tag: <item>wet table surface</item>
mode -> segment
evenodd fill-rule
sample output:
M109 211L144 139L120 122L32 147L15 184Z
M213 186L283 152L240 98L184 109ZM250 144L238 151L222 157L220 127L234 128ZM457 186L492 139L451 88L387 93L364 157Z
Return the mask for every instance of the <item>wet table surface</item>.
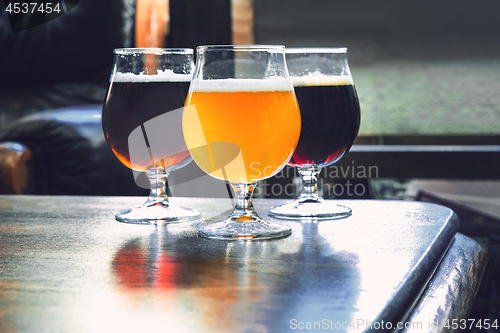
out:
M204 216L198 221L177 224L133 225L115 222L114 213L143 203L145 198L129 197L40 196L0 196L0 332L253 332L321 331L352 332L375 331L434 332L447 331L446 322L451 319L466 318L487 260L486 253L475 241L458 233L459 221L451 210L434 204L399 201L346 200L341 203L352 208L353 214L348 218L326 221L286 221L292 228L292 235L283 239L264 241L218 241L199 238L195 233L198 225L228 214L232 204L228 199L174 198L175 203L200 210ZM267 216L268 209L286 200L258 199L254 204L260 216Z

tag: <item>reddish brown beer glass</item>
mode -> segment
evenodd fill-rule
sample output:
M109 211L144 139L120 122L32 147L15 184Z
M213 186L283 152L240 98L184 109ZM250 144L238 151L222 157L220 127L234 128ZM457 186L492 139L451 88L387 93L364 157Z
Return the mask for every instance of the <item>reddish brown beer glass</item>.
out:
M182 132L182 112L192 76L194 65L192 49L170 49L147 48L143 49L115 49L114 54L114 66L107 95L102 114L103 129L108 145L119 160L137 174L145 172L150 183L150 196L143 205L114 215L118 221L132 223L178 222L195 219L201 215L198 211L176 206L168 200L166 182L169 172L187 165L192 159L185 145Z

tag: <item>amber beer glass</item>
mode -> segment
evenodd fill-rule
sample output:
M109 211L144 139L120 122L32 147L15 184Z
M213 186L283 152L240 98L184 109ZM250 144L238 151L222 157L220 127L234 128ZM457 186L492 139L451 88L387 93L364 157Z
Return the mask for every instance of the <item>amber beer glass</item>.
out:
M300 112L286 66L283 46L202 46L197 48L197 63L194 77L191 83L183 117L183 131L186 144L195 162L209 175L230 182L236 197L236 206L230 216L225 220L203 225L198 231L199 235L206 238L233 240L240 239L266 239L284 237L291 233L291 229L285 224L262 220L254 210L251 201L252 194L258 180L268 178L276 174L286 165L293 153L299 138L301 123Z
M277 218L294 219L310 218L321 219L331 219L345 217L351 215L351 209L337 204L333 201L326 201L318 193L317 178L322 168L331 165L339 160L348 152L357 136L360 124L360 108L357 94L348 64L346 48L291 48L286 50L286 58L290 76L292 80L302 115L302 130L298 145L288 165L296 167L302 179L302 189L298 198L292 202L281 206L275 207L270 210L269 215Z
M102 114L103 131L108 145L122 163L133 170L136 175L140 172L144 172L149 180L151 192L148 199L142 206L130 209L115 215L118 221L132 223L176 222L194 219L201 215L198 211L176 206L168 200L166 184L166 180L169 172L184 166L192 160L183 139L181 121L183 108L194 69L193 49L168 49L146 48L144 49L114 49L114 66L107 95Z

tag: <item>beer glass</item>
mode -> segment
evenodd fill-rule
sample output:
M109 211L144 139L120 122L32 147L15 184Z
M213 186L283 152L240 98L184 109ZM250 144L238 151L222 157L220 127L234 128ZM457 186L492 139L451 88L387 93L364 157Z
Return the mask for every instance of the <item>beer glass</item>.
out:
M134 48L134 49L114 49L114 63L108 91L102 114L103 129L107 143L118 159L126 166L132 169L136 175L144 171L150 183L150 194L146 202L141 206L114 215L118 221L132 223L176 222L194 219L201 215L198 211L176 206L168 200L166 182L169 172L184 166L192 160L183 140L181 121L183 108L194 68L193 49L184 49Z
M331 219L345 217L351 215L351 209L323 199L318 193L318 178L321 168L331 165L341 159L349 150L357 136L360 124L360 108L357 94L349 68L346 48L288 48L286 52L286 61L300 108L302 119L302 129L298 145L288 165L296 167L302 179L302 189L298 197L293 202L270 209L269 215L276 218L293 219L309 218L324 219Z
M288 226L279 222L263 220L254 210L251 199L257 181L271 177L277 173L286 165L293 153L300 135L301 118L292 83L288 76L283 46L201 46L197 48L197 60L195 73L190 86L183 117L183 131L186 144L194 160L205 172L213 177L230 182L236 197L236 206L227 219L202 225L198 230L198 235L206 238L232 240L241 239L268 239L288 236L292 232Z

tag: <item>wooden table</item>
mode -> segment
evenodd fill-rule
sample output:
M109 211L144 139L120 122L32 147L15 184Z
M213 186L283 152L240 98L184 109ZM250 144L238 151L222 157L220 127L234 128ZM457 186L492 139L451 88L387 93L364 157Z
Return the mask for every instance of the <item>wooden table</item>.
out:
M208 220L227 215L232 203L227 199L173 198L176 203L198 209L204 214L201 221L164 225L132 225L115 222L114 213L141 204L146 198L129 197L22 196L0 196L0 332L274 332L328 330L342 332L389 331L405 326L404 332L447 332L445 325L453 319L466 319L487 260L486 251L471 239L457 233L459 222L452 211L444 207L426 203L395 201L341 201L353 210L352 216L341 220L287 222L292 228L292 235L283 239L267 241L216 241L197 238L196 227ZM285 202L281 200L255 199L256 210L264 217L270 207Z

